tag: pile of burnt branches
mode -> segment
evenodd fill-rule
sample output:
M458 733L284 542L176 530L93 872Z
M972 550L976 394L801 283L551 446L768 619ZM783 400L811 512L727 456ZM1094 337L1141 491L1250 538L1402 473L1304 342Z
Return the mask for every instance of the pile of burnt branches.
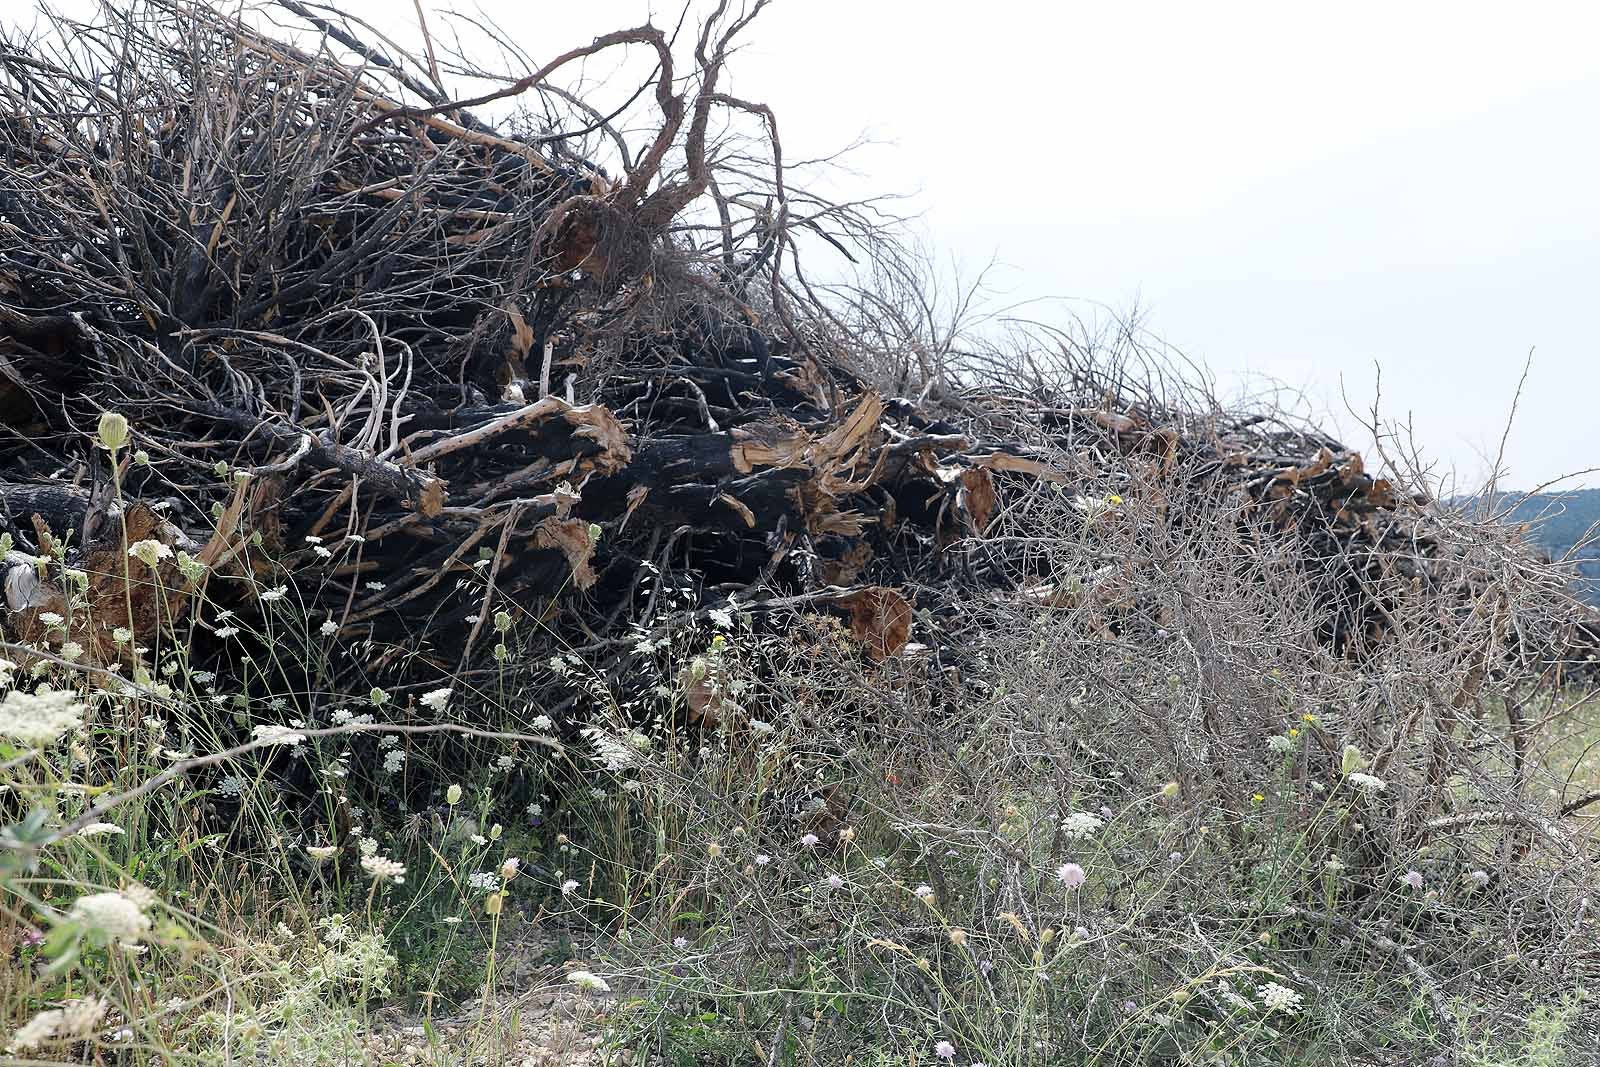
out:
M800 606L846 618L871 658L890 657L913 641L950 667L977 643L963 606L979 598L1078 598L1026 537L998 536L1001 517L1048 498L1091 512L1138 493L1180 512L1189 493L1236 500L1235 520L1296 544L1326 603L1322 639L1351 655L1382 641L1395 602L1417 596L1502 620L1506 649L1561 648L1568 620L1544 614L1536 624L1479 596L1517 551L1485 562L1432 506L1364 469L1360 456L1317 434L1172 401L1064 348L1064 373L987 385L981 367L930 366L886 385L861 358L857 319L806 279L800 249L871 259L885 239L872 205L831 205L792 186L771 109L725 92L728 56L765 1L717 7L696 30L626 29L498 81L428 47L410 56L360 24L295 0L269 6L293 25L275 37L200 2L147 0L0 44L0 523L9 538L3 622L8 639L113 665L179 628L194 662L227 670L241 658L218 611L249 619L264 595L300 605L310 633L351 652L337 667L350 691L493 673L497 612L513 612L537 662L570 650L619 665L652 635L737 603L750 612ZM654 63L619 110L562 88L577 62L615 49ZM103 413L126 415L134 436L115 453L95 445ZM158 541L154 568L128 562L127 544ZM1107 618L1113 635L1137 612L1124 604ZM463 99L446 80L490 86Z

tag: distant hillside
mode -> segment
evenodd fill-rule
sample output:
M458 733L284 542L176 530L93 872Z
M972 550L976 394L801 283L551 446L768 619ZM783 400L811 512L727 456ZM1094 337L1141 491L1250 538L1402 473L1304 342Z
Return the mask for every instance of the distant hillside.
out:
M1515 503L1507 517L1508 522L1530 524L1530 537L1554 558L1561 558L1583 540L1593 526L1600 521L1600 489L1587 489L1568 492L1532 495L1523 500L1520 493L1503 493L1498 495L1497 509ZM1590 545L1579 553L1579 584L1586 599L1600 606L1600 545Z

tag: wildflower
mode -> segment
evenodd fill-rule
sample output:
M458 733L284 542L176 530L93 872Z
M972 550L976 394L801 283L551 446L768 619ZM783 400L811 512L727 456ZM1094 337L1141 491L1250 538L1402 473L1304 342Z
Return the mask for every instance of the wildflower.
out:
M1346 869L1346 866L1337 856L1328 858L1324 866L1328 871L1336 874Z
M1086 941L1092 936L1090 931L1087 927L1079 925L1075 928L1072 935L1075 940L1080 941Z
M463 793L462 787L458 784L452 784L447 789L445 798L448 805L453 806L457 804L461 800Z
M252 732L257 741L265 744L282 745L298 745L306 740L305 735L297 732L286 726L275 724L263 724L255 727Z
M1179 795L1180 789L1179 783L1175 781L1170 781L1162 787L1161 792L1162 796L1168 799L1176 798Z
M38 620L43 623L48 627L59 627L65 622L65 618L58 613L47 611L39 613Z
M79 642L73 641L64 642L59 651L62 658L69 661L74 661L82 657L84 650L83 646Z
M610 986L604 979L593 973L585 970L575 970L567 974L567 981L581 989L590 992L605 993L610 991Z
M509 881L516 876L520 868L520 859L516 857L510 857L503 862L499 872L502 880Z
M715 841L707 845L708 856L712 859L718 859L722 854L723 850L721 845Z
M1400 876L1400 881L1412 889L1420 891L1424 885L1424 879L1422 874L1413 869L1407 871L1404 875Z
M443 712L452 694L452 689L447 687L430 691L422 696L419 701L423 706L437 712Z
M846 826L838 831L838 836L840 841L847 844L854 840L855 834L854 828Z
M954 928L949 931L949 941L958 947L966 947L968 936L965 930L960 928Z
M369 700L375 706L381 706L389 700L389 694L380 688L374 687L369 694Z
M319 632L325 636L331 636L338 632L339 627L337 623L330 619L323 622L319 628Z
M947 1061L953 1061L956 1050L954 1045L949 1040L940 1040L935 1044L934 1049L935 1054L939 1059Z
M679 936L674 938L672 943L674 948L681 951L687 948L689 944L688 939L682 936Z
M502 913L505 897L505 893L501 892L496 892L490 894L485 901L485 913L490 916L498 916Z
M1081 839L1091 837L1103 826L1103 819L1093 814L1085 812L1075 812L1067 817L1062 824L1062 833L1069 839Z
M814 847L819 843L819 839L817 835L813 833L807 833L799 840L802 846L809 849Z
M914 894L925 904L932 906L935 901L935 894L931 887L925 884L920 884L914 889Z
M1058 878L1067 889L1072 890L1080 888L1086 881L1086 873L1083 867L1076 863L1067 863L1059 867L1056 873Z
M1027 944L1031 938L1027 927L1017 913L1010 911L1004 911L997 914L997 919L1010 925L1020 940Z
M845 884L844 879L838 873L833 873L828 876L826 882L830 889L834 890L838 890L843 888Z
M214 631L215 636L219 638L226 639L235 636L240 632L238 628L229 626L218 628Z
M31 1050L52 1039L81 1039L87 1037L97 1028L107 1011L107 1002L99 996L70 1000L60 1008L41 1011L15 1033L6 1050L13 1052Z
M1348 744L1343 747L1341 755L1341 770L1344 775L1348 776L1358 771L1365 769L1367 762L1360 748L1352 744Z
M64 734L79 727L84 705L77 701L74 693L41 685L33 694L11 689L0 704L0 735L31 745L45 745L54 742Z
M755 856L754 861L757 866L764 866L770 863L771 856L764 854L759 854Z
M1484 870L1479 869L1470 872L1463 875L1463 880L1470 885L1480 888L1487 886L1491 879L1489 874Z
M403 884L406 871L405 865L391 859L375 855L362 857L361 867L368 875L376 881L391 881L397 884Z
M1301 1007L1302 995L1276 982L1269 982L1258 988L1257 993L1264 1007L1269 1011L1280 1012L1284 1014L1293 1014Z
M1362 772L1351 772L1347 777L1350 782L1364 792L1371 794L1384 791L1388 785L1385 781L1375 776Z
M1268 738L1266 743L1270 751L1280 755L1292 752L1294 745L1293 736L1275 735Z
M561 883L560 890L563 896L569 896L579 888L579 881L572 879L567 879Z
M335 856L339 850L337 846L327 845L323 846L307 846L305 850L312 860L320 864Z
M67 917L100 934L109 940L135 945L150 932L152 924L139 900L124 891L96 893L80 897L69 910Z
M319 558L326 559L330 558L333 554L331 550L324 546L315 545L312 550Z
M732 612L725 608L709 610L708 616L716 627L726 630L733 628Z
M115 627L112 632L113 639L116 644L121 645L129 643L133 638L133 634L132 630L126 627Z
M445 923L453 926L462 923L462 918L458 916L449 916L441 920Z
M117 412L108 411L101 413L97 428L97 435L102 446L114 452L126 444L130 435L130 426L127 417Z
M152 539L146 539L135 543L128 548L128 555L143 562L149 567L154 568L158 565L160 561L172 557L172 551L170 547L160 541Z
M768 736L774 733L776 728L770 723L764 720L752 718L748 720L747 725L750 731L758 736Z
M93 822L80 829L75 836L84 837L97 836L106 834L121 835L125 833L123 829L115 824L103 822Z
M471 873L468 877L468 886L475 890L497 889L499 885L498 876L493 872L480 871Z

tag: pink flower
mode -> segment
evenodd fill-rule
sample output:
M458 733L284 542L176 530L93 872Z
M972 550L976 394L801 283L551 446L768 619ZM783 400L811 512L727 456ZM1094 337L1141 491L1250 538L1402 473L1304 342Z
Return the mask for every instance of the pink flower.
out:
M1413 870L1409 870L1406 874L1402 876L1400 880L1405 884L1414 890L1420 891L1424 885L1424 879L1420 872Z
M937 1042L934 1048L935 1055L941 1060L952 1061L955 1055L955 1047L949 1040L942 1040Z
M1057 871L1057 877L1067 889L1072 890L1081 887L1086 881L1086 872L1078 863L1065 863Z
M800 843L807 848L813 848L819 843L819 839L817 835L813 833L807 833L800 839Z

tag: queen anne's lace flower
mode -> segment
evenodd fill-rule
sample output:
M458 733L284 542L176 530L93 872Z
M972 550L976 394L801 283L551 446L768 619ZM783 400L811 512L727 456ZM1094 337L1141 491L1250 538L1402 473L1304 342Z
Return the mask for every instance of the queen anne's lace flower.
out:
M391 881L398 885L403 883L406 870L404 865L396 861L376 855L362 857L361 864L364 871L376 881Z
M1270 1011L1280 1012L1284 1014L1294 1014L1301 1007L1302 995L1276 982L1269 982L1258 988L1257 992L1265 1008Z
M31 745L46 745L81 725L84 707L72 692L42 686L31 694L12 689L0 704L0 735Z
M1067 817L1063 822L1062 827L1063 834L1070 839L1079 839L1091 837L1102 827L1103 821L1099 816L1086 812L1075 812Z
M452 694L452 689L447 687L433 690L423 695L419 700L420 704L436 712L443 712L447 705Z
M173 557L172 548L161 542L150 538L137 542L128 548L129 556L137 559L152 568L156 567L160 561Z
M139 900L126 892L101 892L80 897L68 912L68 918L103 935L110 940L136 945L149 933L152 925Z
M275 724L265 724L254 727L253 734L257 741L272 744L298 745L306 740L305 735L297 732L286 726Z
M567 981L585 991L602 993L609 992L611 987L603 978L591 972L584 970L575 970L567 974Z
M7 1047L10 1052L31 1050L52 1039L80 1039L92 1033L104 1017L107 1009L107 1002L98 996L67 1001L61 1008L42 1011L16 1031Z
M1387 787L1387 783L1379 777L1363 772L1353 772L1347 776L1351 783L1367 793L1376 793L1384 791Z

